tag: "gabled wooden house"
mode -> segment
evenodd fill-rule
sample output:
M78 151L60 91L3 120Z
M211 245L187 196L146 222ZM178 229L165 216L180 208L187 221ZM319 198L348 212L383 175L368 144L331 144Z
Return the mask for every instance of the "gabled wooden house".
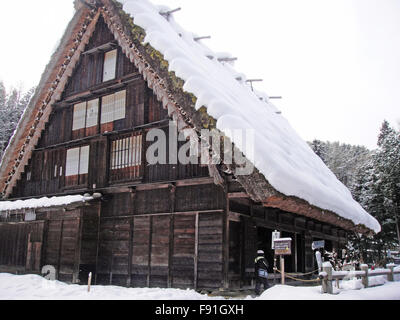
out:
M329 188L330 184L337 186L339 182L311 151L302 145L296 163L314 163L319 176L327 177L324 186L317 184L308 197L281 187L258 160L253 173L236 176L237 163L175 164L150 164L145 154L151 144L145 137L154 128L169 132L172 119L180 132L189 128L200 137L200 129L219 129L219 119L206 99L189 90L190 80L179 74L179 61L163 50L169 46L177 52L187 44L186 35L177 32L169 12L152 6L146 0L126 1L124 6L115 0L75 1L76 12L44 73L34 96L23 116L2 160L0 171L0 190L4 198L0 205L0 271L28 273L39 272L44 265L54 265L59 280L76 283L85 282L89 272L94 272L95 283L140 287L168 287L205 289L242 288L251 285L254 269L253 264L257 249L264 249L272 267L271 232L279 229L284 237L292 237L292 255L285 258L289 272L307 272L315 269L311 241L324 239L328 249L344 247L347 232L373 233L379 231L379 226L345 191L337 192ZM223 77L237 83L239 89L226 92L250 97L246 108L265 108L266 114L253 114L254 118L267 116L265 123L276 117L277 127L286 125L267 100L255 95L244 82L232 75L230 67L199 50L199 55L222 70L227 70ZM325 189L327 196L331 192L344 198L337 206L321 203L319 189ZM192 71L197 80L213 82L218 72L205 72L204 76ZM264 163L279 175L284 175L268 159ZM208 63L199 58L199 69L206 69ZM286 135L278 145L283 148L290 139ZM159 34L165 43L154 41L154 34ZM297 151L290 144L287 158ZM226 98L222 89L217 91L222 101ZM282 152L271 145L270 153ZM295 181L301 181L303 172L298 174ZM175 31L177 39L170 40Z

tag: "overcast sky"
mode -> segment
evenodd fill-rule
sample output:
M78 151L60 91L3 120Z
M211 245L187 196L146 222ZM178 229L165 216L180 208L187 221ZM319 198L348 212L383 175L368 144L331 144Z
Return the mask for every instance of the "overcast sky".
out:
M400 120L400 0L200 0L152 0L157 4L164 4L172 8L182 7L174 16L178 23L187 30L200 35L210 35L213 39L204 41L212 50L228 52L239 59L234 65L237 71L247 74L247 78L260 78L264 81L255 85L257 89L271 96L283 96L282 100L273 101L304 140L317 139L364 145L374 149L382 121L386 119L398 129ZM72 0L0 0L0 31L2 46L0 57L0 79L8 86L21 86L26 89L37 84L43 71L74 12Z

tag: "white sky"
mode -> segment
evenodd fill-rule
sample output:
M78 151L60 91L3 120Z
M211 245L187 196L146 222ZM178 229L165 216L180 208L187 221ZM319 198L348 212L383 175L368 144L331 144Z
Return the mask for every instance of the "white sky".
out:
M248 78L263 78L264 82L255 84L257 90L264 91L271 96L283 96L283 101L273 100L298 133L306 140L317 139L364 145L374 149L382 121L386 119L398 129L400 114L400 0L227 0L153 0L153 3L164 4L172 8L182 7L182 11L175 13L175 19L187 30L202 35L211 35L213 39L204 41L212 50L227 52L238 58L235 67L238 71L246 74ZM0 33L2 44L0 55L0 79L8 86L21 86L26 89L37 84L46 65L73 14L73 0L0 0Z

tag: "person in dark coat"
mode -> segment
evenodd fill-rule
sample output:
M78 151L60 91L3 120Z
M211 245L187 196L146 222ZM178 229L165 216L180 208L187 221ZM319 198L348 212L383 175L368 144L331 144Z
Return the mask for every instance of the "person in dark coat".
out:
M256 286L255 291L258 296L262 293L261 288L262 284L264 286L264 290L268 289L269 287L268 280L267 278L268 274L267 270L269 266L267 260L266 260L264 255L264 251L260 250L259 249L257 253L257 257L255 260L255 268Z

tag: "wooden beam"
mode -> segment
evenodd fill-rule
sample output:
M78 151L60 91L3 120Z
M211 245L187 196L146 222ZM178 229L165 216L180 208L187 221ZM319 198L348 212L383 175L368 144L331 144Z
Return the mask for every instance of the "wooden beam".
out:
M209 177L204 177L202 178L187 179L185 180L176 181L175 185L178 187L196 185L212 184L214 183L214 179Z
M100 51L103 52L108 51L117 47L117 44L115 40L91 49L86 51L81 54L84 55L95 53Z
M325 211L313 206L312 206L305 201L294 197L276 196L271 196L265 201L263 203L265 207L271 207L280 209L284 211L293 213L297 214L314 219L318 221L341 227L342 228L349 231L356 231L362 233L368 233L371 231L363 226L355 225L352 221L343 218L329 211Z
M250 197L247 193L243 192L234 192L232 193L228 193L228 197L229 199L240 198L250 198Z

